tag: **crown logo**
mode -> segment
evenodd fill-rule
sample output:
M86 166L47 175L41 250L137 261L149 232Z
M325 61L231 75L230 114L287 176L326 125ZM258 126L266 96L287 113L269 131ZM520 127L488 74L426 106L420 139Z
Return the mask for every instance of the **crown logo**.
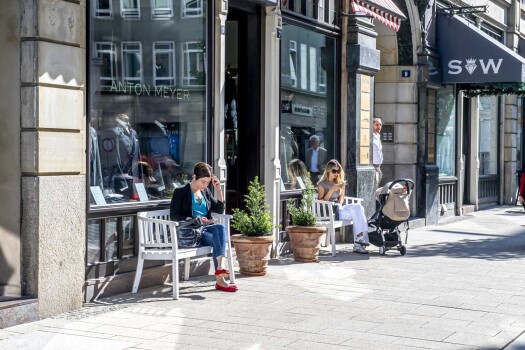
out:
M469 73L470 74L472 74L475 70L477 67L476 63L476 59L472 58L466 59L466 63L465 67Z

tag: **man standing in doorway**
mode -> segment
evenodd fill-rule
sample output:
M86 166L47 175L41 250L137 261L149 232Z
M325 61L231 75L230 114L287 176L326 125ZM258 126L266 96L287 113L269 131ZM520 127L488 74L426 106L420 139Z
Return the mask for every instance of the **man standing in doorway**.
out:
M310 173L311 180L313 185L316 186L319 179L319 175L324 172L326 166L327 160L327 149L320 147L320 138L316 135L311 135L309 141L310 139L310 145L311 147L307 149L306 154L306 165L307 169Z
M383 162L383 156L381 138L380 134L382 126L382 122L380 118L374 118L373 123L373 165L376 171L375 178L375 187L378 188L382 178L383 174L381 170L381 166Z

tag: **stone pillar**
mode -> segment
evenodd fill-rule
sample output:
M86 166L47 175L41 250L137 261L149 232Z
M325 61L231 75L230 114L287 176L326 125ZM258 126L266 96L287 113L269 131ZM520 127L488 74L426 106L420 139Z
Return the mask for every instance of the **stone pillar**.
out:
M86 162L85 115L85 18L85 1L76 2L56 0L21 0L21 68L21 134L22 202L22 294L39 298L39 317L46 317L82 307L85 269L86 183L85 166Z
M274 237L277 237L280 211L280 191L281 169L279 154L279 146L280 132L279 128L280 108L280 35L282 28L282 20L280 7L266 6L263 21L262 39L263 45L263 63L262 74L264 87L262 97L262 123L261 127L263 137L264 153L264 158L262 163L264 171L264 182L267 198L270 205L270 212L273 219L274 227ZM276 253L276 249L274 249L274 256Z
M347 79L347 109L346 122L347 126L346 143L346 172L348 181L347 188L347 195L357 196L365 200L363 204L367 218L375 211L375 201L374 196L375 190L374 181L375 171L372 165L372 129L374 93L374 76L380 69L380 52L376 48L376 40L377 34L373 29L373 24L367 19L356 17L349 17L348 22L347 53L346 59Z
M415 180L416 198L416 215L425 219L426 225L437 224L439 215L438 216L439 199L438 195L439 185L439 168L434 164L429 164L429 143L428 136L430 126L434 135L436 125L429 125L429 118L435 124L436 100L436 91L429 91L429 65L431 65L431 57L427 54L418 56L418 116L417 175ZM431 143L435 140L430 140Z
M215 174L220 180L224 198L226 198L226 190L227 168L225 158L225 114L224 109L225 87L225 28L228 9L228 0L215 0L214 27L214 41L215 47L213 61L213 74L210 74L209 77L215 77L212 98L214 99L213 104L215 106L213 118L213 131L214 139L213 150L213 158Z
M502 97L505 101L503 120L503 178L500 186L503 199L501 204L511 205L515 205L516 195L516 190L518 187L516 172L517 154L517 145L518 139L517 135L518 123L518 97L514 95L506 95Z
M470 204L475 205L475 210L479 210L478 188L479 178L479 166L480 168L479 152L479 97L472 97L470 101L471 120L470 121L470 131L470 163L466 165L470 168L470 188L469 192L470 198Z
M20 64L20 6L18 1L3 1L0 16L0 45L2 52L0 56L0 67L2 67L2 79L0 79L0 136L1 151L0 156L0 197L3 203L0 212L0 296L21 296L20 275L20 221L21 215L20 174L20 69L16 69Z

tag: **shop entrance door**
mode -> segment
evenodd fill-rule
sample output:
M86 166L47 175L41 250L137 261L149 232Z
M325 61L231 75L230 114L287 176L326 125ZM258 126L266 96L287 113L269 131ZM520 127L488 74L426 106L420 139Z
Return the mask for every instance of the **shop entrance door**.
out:
M243 0L230 0L226 24L225 39L226 84L225 89L225 136L227 171L227 190L226 199L228 212L243 205L243 196L247 191L248 183L256 176L261 174L260 164L262 155L261 144L262 131L260 98L261 92L261 57L260 40L261 26L259 5L249 3Z

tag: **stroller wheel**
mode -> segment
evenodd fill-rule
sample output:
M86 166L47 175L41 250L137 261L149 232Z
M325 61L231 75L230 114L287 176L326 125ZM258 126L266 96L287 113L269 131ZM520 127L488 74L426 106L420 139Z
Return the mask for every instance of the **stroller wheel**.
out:
M380 246L379 249L379 254L381 255L385 255L386 253L386 247L384 246Z
M403 257L406 253L406 247L402 245L399 250L400 250L401 257L402 255Z

